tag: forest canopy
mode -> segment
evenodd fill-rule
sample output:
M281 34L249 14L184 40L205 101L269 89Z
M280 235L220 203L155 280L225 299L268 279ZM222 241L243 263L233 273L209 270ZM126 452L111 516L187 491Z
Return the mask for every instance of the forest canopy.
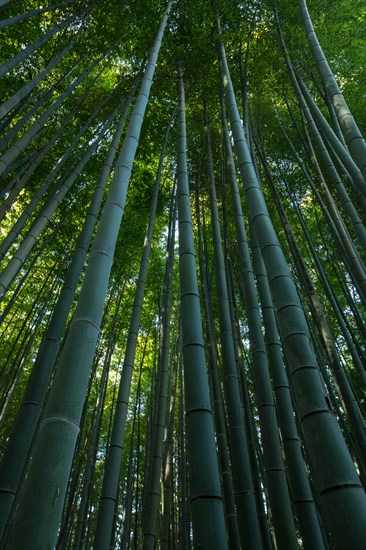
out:
M0 547L10 549L184 549L359 549L364 547L366 459L365 395L366 373L366 226L366 6L364 0L266 0L78 1L0 0L0 452Z

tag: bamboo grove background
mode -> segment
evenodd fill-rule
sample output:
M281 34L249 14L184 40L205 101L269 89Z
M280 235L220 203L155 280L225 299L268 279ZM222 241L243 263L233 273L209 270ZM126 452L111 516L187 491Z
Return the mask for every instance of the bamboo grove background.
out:
M140 548L149 549L363 549L366 521L365 340L366 271L365 266L366 144L362 136L366 129L366 8L362 0L259 1L83 2L68 0L59 3L15 0L0 3L0 214L1 220L0 333L0 547L12 549Z

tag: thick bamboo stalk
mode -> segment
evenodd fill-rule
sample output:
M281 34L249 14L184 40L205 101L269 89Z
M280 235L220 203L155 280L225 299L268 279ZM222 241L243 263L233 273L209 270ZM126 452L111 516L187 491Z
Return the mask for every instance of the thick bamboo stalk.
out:
M238 517L239 532L242 546L261 548L261 541L248 448L246 436L246 429L241 409L241 403L231 322L224 258L221 244L222 240L218 211L211 145L207 116L205 112L205 127L208 161L208 168L209 190L211 213L211 221L214 249L214 260L220 330L220 340L222 352L224 390L228 420L230 449L232 462L233 480Z
M56 539L66 492L67 481L70 473L91 366L99 333L105 296L120 224L124 208L133 163L159 51L168 14L163 18L134 109L120 154L108 197L99 223L85 277L72 323L62 353L57 374L53 382L48 403L39 430L32 462L27 474L27 479L22 492L14 524L8 543L8 548L19 548L31 539L36 546L48 545L53 547ZM35 485L48 494L48 498L37 499L32 491ZM22 530L17 527L22 524Z
M168 140L169 131L167 131L159 163L151 204L147 230L145 236L144 247L142 253L137 283L131 317L124 359L114 415L111 439L108 451L98 514L94 545L96 549L102 549L109 545L112 534L114 511L117 504L118 492L118 486L121 470L121 466L123 455L126 423L132 378L144 295L155 219L157 203L166 145Z
M342 548L352 545L358 547L363 545L363 526L366 515L366 497L337 421L329 407L320 377L315 356L311 346L307 323L288 267L269 216L262 192L255 172L245 138L237 106L223 44L220 41L220 54L229 115L239 167L244 185L251 223L258 239L269 280L272 297L277 312L283 348L289 367L290 381L314 470L327 524L336 545ZM333 453L337 454L338 460L334 462Z
M194 545L205 550L211 550L216 547L224 550L228 547L227 543L223 504L222 500L212 412L206 369L205 348L204 348L193 236L187 165L186 138L185 99L182 74L180 70L179 83L178 157L177 162L178 186L177 191L179 230L179 249L182 343L185 389L187 450L189 475L189 495L192 521Z
M0 464L0 493L3 503L0 513L0 539L13 500L16 493L31 445L53 369L60 346L60 342L73 301L97 219L98 214L109 175L126 120L134 91L134 87L128 97L105 162L100 174L92 201L87 214L83 228L78 238L73 256L67 272L61 292L42 343L38 352L18 415L10 433L9 440Z

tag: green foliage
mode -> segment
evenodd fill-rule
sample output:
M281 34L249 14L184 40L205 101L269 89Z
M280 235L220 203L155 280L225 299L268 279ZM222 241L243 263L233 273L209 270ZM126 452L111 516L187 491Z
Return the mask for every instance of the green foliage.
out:
M70 548L76 531L78 504L81 498L83 474L76 482L86 463L94 412L97 406L104 362L110 362L102 411L96 462L86 530L88 547L92 547L103 473L115 403L116 385L120 379L136 282L158 163L167 125L178 100L177 67L182 67L186 91L187 151L192 211L198 185L201 213L206 225L205 251L213 300L214 326L218 326L207 178L207 153L204 146L203 99L205 94L211 133L219 211L227 226L221 228L226 252L233 268L234 294L245 355L249 358L247 305L239 281L239 262L230 193L222 187L227 185L220 119L220 68L218 58L216 16L220 16L222 34L239 107L245 125L247 108L254 154L269 213L289 265L293 258L258 150L264 155L276 188L326 316L339 358L359 402L364 405L365 393L347 341L294 208L294 202L299 207L321 266L333 291L351 340L365 368L366 316L349 265L343 257L322 210L304 175L304 167L318 188L317 176L304 143L305 132L297 97L290 80L280 45L271 0L252 0L248 2L175 0L161 49L134 164L105 303L103 323L80 434L79 465L74 464L75 494L70 482L68 497L76 504L67 518ZM166 4L165 0L84 2L76 0L1 30L0 63L5 62L67 17L75 16L74 20L0 80L1 104L27 84L78 35L70 51L0 123L0 155L16 142L84 71L103 56L95 68L65 100L0 179L1 202L6 199L11 186L20 180L22 168L29 169L31 157L37 158L58 129L60 135L24 185L2 221L0 235L2 240L65 154L74 137L86 126L57 177L53 179L0 267L4 268L64 176L71 173L106 121L128 93L149 54ZM97 149L50 220L1 304L3 335L0 339L0 397L2 406L14 388L1 428L1 444L4 449L28 380L96 186L118 120L116 113ZM117 533L121 531L129 465L135 468L132 516L141 530L143 475L149 442L150 408L155 398L155 371L158 358L170 202L176 174L177 124L175 120L169 139L159 198L133 377L123 459ZM343 93L362 131L366 132L366 8L363 0L308 0L308 6L318 37ZM320 79L308 45L296 1L279 0L275 1L288 52L297 73L303 78L325 116L330 120ZM327 362L322 339L310 310L308 294L293 264L289 266L300 294L320 363ZM182 515L181 446L178 411L174 439L174 505ZM333 374L329 371L328 387L335 392L334 403L355 463L359 459L348 432L348 417ZM39 0L27 0L7 3L0 8L1 19L40 8ZM179 301L178 261L176 257L173 286L173 303L178 317ZM255 389L250 372L248 376L252 411L256 420ZM245 227L250 234L247 204L240 181ZM83 279L82 275L68 322L72 317ZM173 332L171 347L176 348L178 321ZM141 539L131 523L131 541ZM311 467L304 444L305 459L314 479L316 474ZM198 222L193 220L196 248ZM172 522L171 537L180 529ZM353 200L364 221L362 206ZM133 426L133 419L138 403L139 414ZM365 253L355 244L362 261ZM258 443L257 461L263 460ZM353 238L352 228L346 219L345 224ZM23 124L13 136L7 133ZM289 140L299 154L296 159ZM262 439L257 419L255 429ZM220 337L217 329L218 346L221 353ZM23 359L28 340L31 344ZM42 317L36 328L37 314Z

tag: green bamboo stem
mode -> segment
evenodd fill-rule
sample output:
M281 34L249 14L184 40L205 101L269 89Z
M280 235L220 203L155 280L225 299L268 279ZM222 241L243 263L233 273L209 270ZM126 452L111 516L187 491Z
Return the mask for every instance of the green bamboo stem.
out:
M305 0L299 0L299 6L305 31L312 53L323 81L324 88L333 105L346 142L355 160L363 175L366 182L366 143L340 90L338 84L328 63L320 44L312 24Z
M23 99L34 90L34 89L50 72L66 55L71 49L75 43L79 35L80 30L76 36L72 38L68 45L60 52L55 56L52 59L44 69L35 77L29 82L16 92L0 106L0 118L4 117ZM0 23L0 29L1 27L1 22Z
M338 139L336 135L326 119L315 102L301 78L298 78L297 81L300 89L313 116L320 130L329 142L336 153L346 168L354 182L355 185L359 192L366 196L366 183L359 168L353 160L348 151Z
M352 224L354 231L362 247L366 250L366 230L352 202L334 165L330 155L318 130L311 113L311 106L312 106L310 94L306 94L305 98L308 106L308 110L303 103L302 105L304 114L311 133L313 136L321 156L323 160L328 174L340 201L343 209ZM332 198L327 186L323 184L322 186L328 203L332 203Z
M208 173L211 214L211 221L214 249L214 259L220 331L220 340L222 352L224 390L228 417L230 449L232 462L233 480L238 517L239 532L242 546L261 548L261 541L248 448L244 420L241 410L241 404L232 329L224 259L221 243L222 241L217 202L212 155L207 116L205 113L205 127L208 162Z
M37 239L47 225L52 216L60 204L95 152L103 135L107 131L109 124L109 121L103 126L102 131L97 137L77 165L71 174L54 194L49 198L25 236L17 251L12 257L0 275L0 301L2 300L12 282L28 257L37 241Z
M61 2L58 4L53 5L44 7L37 9L4 19L0 21L0 30L6 27L8 27L22 21L25 21L30 18L41 14L45 12L50 11L64 7L72 4L75 0L70 0L66 2Z
M258 240L267 272L273 301L277 312L283 348L289 367L290 381L315 474L328 528L332 535L335 545L344 548L353 544L356 547L362 546L364 518L366 514L366 497L336 419L329 407L320 378L315 356L311 346L307 323L288 267L273 227L251 159L243 131L223 45L220 42L220 55L230 123L250 216L250 220ZM333 461L334 453L337 453L338 461Z
M68 25L75 19L76 15L72 15L74 16L69 17L48 31L15 55L11 58L0 65L0 78L5 75L28 57L44 44L52 37L57 33ZM86 9L82 10L86 12Z
M363 300L366 300L366 271L352 242L340 216L337 208L330 194L328 194L328 204L332 218L340 238L341 246L344 247L344 252L350 266L350 270L357 284L359 293ZM281 46L290 77L302 109L304 113L307 113L308 107L304 99L306 93L309 95L306 89L296 77L291 61L288 54L279 21L277 12L275 9L275 18ZM309 155L313 163L320 182L324 190L327 186L319 166L309 138L307 145ZM342 147L338 139L335 136L335 141ZM362 183L365 184L361 177Z
M227 434L226 416L221 388L221 378L219 372L219 362L215 332L207 262L205 262L205 252L203 248L206 241L204 237L200 218L199 195L198 183L196 189L196 208L198 231L199 256L200 276L205 315L206 340L208 345L209 361L209 376L212 399L220 469L223 491L223 495L229 546L231 550L240 549L240 542L233 483L232 468L229 453L229 446Z
M109 175L126 120L135 89L134 86L126 99L126 103L98 180L91 204L89 208L83 228L77 240L74 253L66 275L61 292L42 343L38 352L17 418L10 432L9 441L2 458L0 465L0 493L2 501L0 516L0 539L2 535L7 516L15 496L31 445L55 362L59 351L61 339L73 301L97 219Z
M323 309L319 298L301 253L287 217L276 190L264 157L262 157L262 161L266 174L266 178L276 205L280 214L281 220L299 278L302 283L309 300L311 312L327 355L328 363L335 380L345 408L348 414L349 420L356 444L362 463L366 466L366 427L360 410L358 404L347 377L341 365L332 335Z
M0 159L0 176L10 171L13 163L18 157L34 139L42 128L47 122L55 111L60 107L63 102L95 68L106 55L102 55L94 62L62 93L56 99L22 135L2 156Z
M182 74L180 70L179 79L178 157L177 164L178 187L177 191L179 230L179 258L182 336L182 347L184 371L185 405L186 414L185 418L189 477L189 493L194 545L205 550L216 548L224 550L228 547L226 534L223 503L222 499L210 396L206 368L205 348L204 348L193 236L187 165L186 139L185 98Z
M31 177L46 155L59 138L63 133L65 128L79 106L82 100L88 92L85 93L78 101L75 106L52 137L47 143L36 155L24 172L19 174L16 184L11 186L5 191L7 192L11 189L7 197L0 207L0 221L4 218L7 212L11 207L22 189L26 186ZM92 123L98 114L108 101L113 93L112 90L106 97L96 108L88 118L86 122L70 142L68 146L51 171L41 188L47 188L55 178L57 174L66 164L67 160L78 143L85 131L91 127ZM35 193L39 195L43 192L39 190Z
M240 195L236 178L236 173L223 105L222 106L223 129L227 162L227 171L231 190L232 202L239 254L240 266L245 305L248 322L252 359L252 375L256 391L256 401L260 422L264 455L264 462L268 483L269 496L273 519L276 541L280 548L298 548L295 526L293 522L292 513L281 449L278 433L277 419L274 413L274 403L263 336L260 329L261 320L257 295L244 222ZM281 494L281 504L277 505L278 494Z
M83 285L62 354L56 376L53 382L47 406L39 429L32 462L27 474L27 479L20 497L20 502L15 517L14 526L10 534L8 545L9 549L21 547L31 539L35 546L49 545L54 546L56 539L66 492L67 481L70 473L91 366L99 333L105 296L119 228L123 212L132 168L159 50L167 18L166 14L159 30L157 40L152 53L131 118L126 136L117 163L114 176L94 241ZM39 500L32 490L36 487L46 497Z
M40 92L33 98L35 101L27 112L8 129L8 124L4 123L4 130L7 129L7 132L0 141L0 150L4 150L18 134L18 133L32 118L40 107L44 108L44 107L55 92L55 91L59 92L58 89L62 84L77 68L81 63L83 59L80 59L51 86L47 88L45 92ZM5 169L1 178L1 179L7 174L7 170ZM17 166L12 164L11 168L14 170ZM42 130L40 130L37 135L38 138Z

